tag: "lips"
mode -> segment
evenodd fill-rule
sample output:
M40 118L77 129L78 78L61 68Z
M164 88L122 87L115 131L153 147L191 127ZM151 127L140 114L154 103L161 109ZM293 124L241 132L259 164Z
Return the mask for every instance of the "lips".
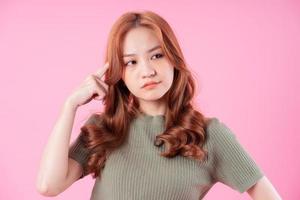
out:
M150 81L146 83L141 87L143 88L149 85L156 84L158 84L160 82Z

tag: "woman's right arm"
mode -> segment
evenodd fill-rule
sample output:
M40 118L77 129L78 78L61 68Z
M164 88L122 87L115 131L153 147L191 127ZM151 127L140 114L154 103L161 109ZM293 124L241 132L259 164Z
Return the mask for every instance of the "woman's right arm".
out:
M43 195L48 196L54 196L60 193L68 187L67 183L72 184L72 180L66 180L68 179L67 175L69 166L69 162L68 153L71 134L74 120L77 108L71 102L67 100L62 107L61 112L52 132L49 137L48 142L45 147L40 164L36 185L38 192ZM77 173L80 177L80 166L76 165L76 163L71 163L73 164L69 167L73 166L77 169ZM76 179L73 173L72 179Z
M100 100L107 94L108 86L101 79L108 67L108 63L107 63L93 75L88 76L84 81L67 99L64 103L61 109L60 114L50 135L47 143L44 149L41 160L36 182L36 188L39 193L45 196L55 196L62 192L75 182L82 174L83 170L80 164L68 156L70 145L70 139L75 116L78 107L87 103L93 99Z

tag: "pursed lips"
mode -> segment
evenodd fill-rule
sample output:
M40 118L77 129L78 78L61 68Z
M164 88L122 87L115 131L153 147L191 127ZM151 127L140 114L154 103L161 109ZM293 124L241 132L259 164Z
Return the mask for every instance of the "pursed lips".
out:
M159 82L151 81L146 83L141 87L143 88L149 85L161 83Z

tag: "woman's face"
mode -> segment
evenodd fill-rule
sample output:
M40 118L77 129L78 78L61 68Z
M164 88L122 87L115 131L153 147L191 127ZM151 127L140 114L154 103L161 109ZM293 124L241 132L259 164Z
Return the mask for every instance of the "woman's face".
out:
M162 49L160 48L159 41L154 32L150 29L143 27L139 27L130 30L125 36L124 41L123 51L124 53L123 58L124 66L124 70L122 78L130 92L140 100L145 101L152 101L160 99L169 89L171 87L173 80L174 68L171 64L167 58L163 53ZM151 81L158 82L158 84L147 86L149 87L143 87L144 84Z

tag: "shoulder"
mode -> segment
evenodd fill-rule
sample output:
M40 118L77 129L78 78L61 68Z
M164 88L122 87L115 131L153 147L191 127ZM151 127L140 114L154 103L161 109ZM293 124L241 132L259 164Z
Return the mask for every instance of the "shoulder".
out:
M206 118L207 124L206 122L207 126L207 130L210 131L218 129L222 129L227 127L223 121L216 117L212 117L210 118Z
M235 139L235 135L234 133L223 121L216 117L212 117L207 119L206 128L206 130L205 130L208 142L217 143L222 142L222 143L226 141L233 140Z

